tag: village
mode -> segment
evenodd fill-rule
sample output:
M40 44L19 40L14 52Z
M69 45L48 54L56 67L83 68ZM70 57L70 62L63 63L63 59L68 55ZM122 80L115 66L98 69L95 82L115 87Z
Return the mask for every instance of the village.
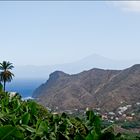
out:
M92 110L98 115L101 116L102 120L104 120L111 123L118 122L135 121L133 120L140 119L140 102L136 102L135 104L131 105L128 104L128 105L121 106L116 109L116 110L108 112L105 112L101 111L101 108L91 108L87 107L84 111L84 109L80 109L66 110L60 111L58 107L55 108L55 110L51 110L50 108L47 108L48 110L53 112L53 114L57 114L63 112L64 112L70 115L77 115L81 116L87 112L85 111Z

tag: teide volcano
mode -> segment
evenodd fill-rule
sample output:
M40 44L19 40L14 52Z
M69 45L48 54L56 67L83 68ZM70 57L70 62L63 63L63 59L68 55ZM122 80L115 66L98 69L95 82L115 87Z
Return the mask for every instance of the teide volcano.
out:
M58 107L59 110L74 109L78 108L79 109L85 109L86 107L95 108L100 108L105 111L112 111L120 106L124 103L129 104L133 104L140 101L140 63L129 68L122 70L112 70L96 69L96 68L86 71L84 71L78 74L70 75L60 71L57 71L51 74L47 82L38 87L33 94L34 99L35 98L43 105L53 109L57 107Z

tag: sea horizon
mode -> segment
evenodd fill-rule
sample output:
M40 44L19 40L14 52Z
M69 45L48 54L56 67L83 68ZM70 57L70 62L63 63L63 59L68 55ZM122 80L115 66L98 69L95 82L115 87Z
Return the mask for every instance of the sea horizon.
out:
M37 88L42 84L46 82L46 80L42 78L16 78L18 79L13 79L15 80L11 81L11 83L7 83L6 87L6 91L11 92L15 92L19 93L22 97L23 98L28 98L32 97L32 95L36 88Z

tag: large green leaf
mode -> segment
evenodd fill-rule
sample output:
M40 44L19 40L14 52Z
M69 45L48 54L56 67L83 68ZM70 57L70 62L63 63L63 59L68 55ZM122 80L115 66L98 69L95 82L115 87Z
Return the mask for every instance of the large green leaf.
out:
M93 130L87 135L86 140L99 140L99 138L98 134L94 131Z
M30 114L28 112L24 113L24 115L22 117L22 123L24 124L28 124L30 120Z
M23 138L24 138L22 133L15 127L10 125L4 125L6 126L1 126L0 129L0 140L15 140L13 139L23 140Z
M29 101L28 104L30 111L32 115L36 115L37 113L37 104L33 101Z
M48 125L47 121L41 121L41 123L40 123L36 133L39 135L43 135L41 134L46 133L48 132Z

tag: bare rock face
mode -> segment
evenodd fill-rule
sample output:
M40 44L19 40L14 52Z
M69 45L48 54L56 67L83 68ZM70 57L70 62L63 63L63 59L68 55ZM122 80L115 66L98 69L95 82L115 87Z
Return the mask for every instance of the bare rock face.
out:
M43 84L34 91L33 96L33 97L37 99L37 101L46 106L53 109L57 107L61 110L66 110L79 108L77 109L85 109L86 107L95 108L100 108L105 111L111 111L115 109L120 106L123 101L123 103L132 104L140 101L140 65L138 64L127 69L121 70L112 70L94 69L90 69L92 70L82 72L78 74L72 75L70 75L60 71L57 71L51 74L47 82Z

